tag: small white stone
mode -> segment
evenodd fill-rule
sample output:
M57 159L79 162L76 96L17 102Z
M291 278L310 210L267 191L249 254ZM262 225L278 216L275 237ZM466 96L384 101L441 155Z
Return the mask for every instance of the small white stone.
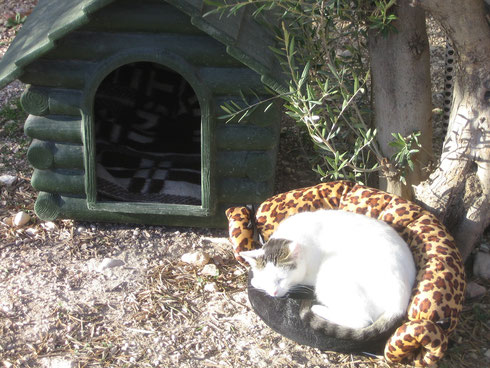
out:
M37 229L33 228L29 228L25 230L25 233L30 236L31 236L31 237L36 235L38 231Z
M102 271L106 269L123 266L125 264L122 260L109 258L104 258L101 262L98 267L98 271Z
M195 251L197 252L184 253L186 254L182 255L181 260L182 261L186 263L198 266L203 266L209 263L210 257L208 254L202 251Z
M469 282L466 288L465 294L466 298L470 299L480 297L486 294L486 288L480 285L475 282Z
M50 221L48 221L41 224L44 229L48 231L51 231L57 228L56 224Z
M15 183L17 179L17 177L10 175L1 175L0 178L0 184L4 185L9 186L13 185Z
M215 264L208 264L204 266L201 272L202 275L209 276L217 276L219 275L219 271Z
M216 292L218 291L218 287L217 287L216 283L212 282L213 283L209 283L205 284L204 289L205 291L212 292Z
M479 277L488 280L490 280L490 253L478 252L475 257L475 259L473 267L473 272L476 277Z
M21 227L28 223L30 221L31 217L26 213L22 211L16 214L13 219L13 225L17 227Z
M56 357L47 357L49 358L44 358L40 359L41 367L46 368L73 368L76 366L76 362L72 360L66 358Z
M487 349L485 353L484 354L485 357L490 360L490 349Z
M351 51L347 50L345 50L341 52L340 51L339 56L340 56L344 58L349 58L353 56Z

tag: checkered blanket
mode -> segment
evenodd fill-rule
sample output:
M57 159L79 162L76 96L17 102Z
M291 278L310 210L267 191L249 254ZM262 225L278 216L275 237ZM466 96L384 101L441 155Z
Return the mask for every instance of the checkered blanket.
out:
M197 205L201 204L200 112L197 97L188 83L180 76L164 68L148 63L135 63L120 68L106 78L99 88L95 99L97 170L97 191L100 199L133 202L154 202Z
M145 202L176 203L194 205L201 205L200 167L201 165L200 154L189 154L169 153L158 155L138 152L125 148L116 147L112 145L104 145L100 144L98 148L104 147L98 155L97 174L97 186L99 195L106 199L134 202ZM125 165L121 166L122 161Z

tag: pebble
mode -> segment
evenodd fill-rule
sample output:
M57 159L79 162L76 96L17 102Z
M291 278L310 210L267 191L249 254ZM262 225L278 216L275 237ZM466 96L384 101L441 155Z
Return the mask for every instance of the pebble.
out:
M40 359L40 361L41 367L46 368L72 368L76 367L76 362L72 360L66 358L54 357L47 357L49 358L44 358Z
M206 253L202 251L195 251L197 252L192 252L183 254L180 260L186 263L198 266L202 266L207 265L210 259L210 256Z
M201 272L202 275L209 276L218 276L219 272L218 268L213 264L208 264L204 266Z
M344 58L349 58L353 56L352 52L348 50L345 50L341 52L340 51L339 56L340 56Z
M484 354L486 358L490 360L490 349L487 349L485 353Z
M30 236L35 236L37 234L38 230L34 228L29 228L25 230L25 233Z
M212 282L213 283L209 283L205 284L204 289L205 291L212 292L216 292L218 291L218 287L217 287L216 283Z
M41 224L44 229L48 231L51 231L57 228L56 224L50 221L48 221Z
M475 282L469 282L466 288L465 295L466 293L466 298L470 299L480 297L486 294L486 288L480 285Z
M7 185L5 186L10 186L14 184L17 181L17 177L10 175L1 175L0 178L0 184Z
M101 262L98 267L98 271L102 271L106 269L123 266L125 264L122 260L110 258L104 258Z
M13 222L12 222L15 227L21 227L28 223L30 221L31 217L26 213L22 211L16 214L13 219Z
M475 276L483 279L490 280L490 254L488 253L482 252L478 252L475 257L475 259L473 267L473 272Z

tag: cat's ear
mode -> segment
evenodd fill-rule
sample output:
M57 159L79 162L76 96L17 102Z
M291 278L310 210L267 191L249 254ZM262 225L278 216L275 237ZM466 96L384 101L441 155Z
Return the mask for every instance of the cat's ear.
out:
M244 258L247 263L249 263L251 267L256 267L257 261L256 261L258 257L260 257L264 255L264 250L262 249L254 249L256 250L244 251L239 253L240 256Z
M301 247L299 243L295 241L292 241L288 244L289 248L289 257L295 259L297 258L300 252L300 249Z

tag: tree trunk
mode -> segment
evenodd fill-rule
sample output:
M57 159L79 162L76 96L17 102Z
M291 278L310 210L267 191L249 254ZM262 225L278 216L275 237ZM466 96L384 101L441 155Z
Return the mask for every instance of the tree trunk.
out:
M418 184L428 176L423 170L432 158L431 93L429 46L425 23L425 13L422 9L410 7L409 0L399 0L396 9L397 20L394 24L397 30L386 37L370 30L369 37L369 51L371 59L372 81L374 100L373 104L376 128L378 132L378 140L382 153L389 158L395 153L394 148L388 145L393 139L391 133L400 133L404 136L408 135L417 130L422 132L420 139L423 149L414 158L415 167L413 171L406 170L406 185L402 185L399 178L388 171L384 172L385 177L380 178L380 188L408 199L413 199L413 191L412 186Z
M444 144L439 167L427 180L415 189L416 200L440 218L453 234L464 259L468 258L474 246L490 223L490 35L490 28L486 20L483 0L416 0L412 2L430 12L434 17L446 30L453 43L458 60L454 85L453 100L448 129Z

